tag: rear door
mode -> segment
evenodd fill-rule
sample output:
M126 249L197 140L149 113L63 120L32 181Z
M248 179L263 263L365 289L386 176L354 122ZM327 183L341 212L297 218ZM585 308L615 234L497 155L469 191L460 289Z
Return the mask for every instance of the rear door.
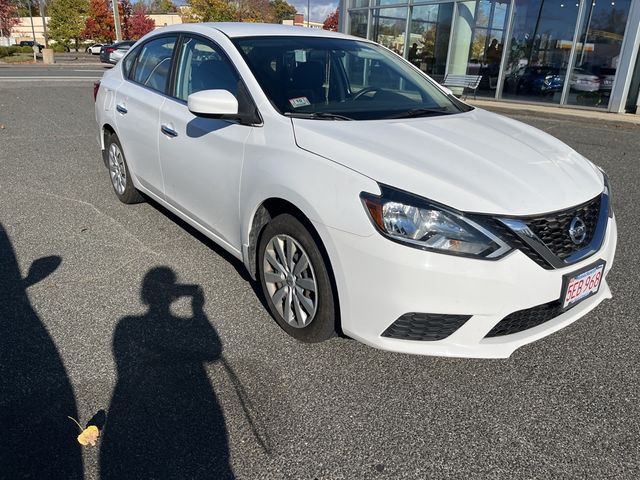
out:
M240 124L236 121L199 117L191 113L187 107L187 98L192 93L203 90L223 89L229 91L238 98L243 85L234 67L220 46L207 38L184 34L176 59L175 87L171 97L163 104L160 115L160 126L159 151L167 201L236 250L240 250L239 197L239 188L243 159L244 144L253 127Z
M157 196L163 198L164 192L161 169L158 154L158 140L160 129L159 117L161 108L165 101L165 96L168 88L174 49L177 39L176 34L152 38L141 46L136 48L135 57L128 56L123 65L123 71L127 77L116 93L116 127L126 157L133 175L137 178L141 185Z

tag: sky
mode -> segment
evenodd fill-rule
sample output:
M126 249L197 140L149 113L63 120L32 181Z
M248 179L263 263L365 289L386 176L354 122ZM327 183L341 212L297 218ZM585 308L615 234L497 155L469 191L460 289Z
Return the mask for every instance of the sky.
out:
M323 22L329 14L331 14L338 7L338 0L310 0L310 10L311 12L310 21ZM298 13L304 13L306 17L307 7L307 0L287 0L288 2L296 7Z

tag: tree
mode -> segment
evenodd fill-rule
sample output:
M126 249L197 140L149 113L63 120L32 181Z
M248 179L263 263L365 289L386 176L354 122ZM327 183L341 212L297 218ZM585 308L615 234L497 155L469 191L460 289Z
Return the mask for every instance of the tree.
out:
M0 36L5 37L9 37L11 32L12 28L20 22L16 17L17 7L8 2L9 0L0 0Z
M85 28L82 37L102 42L105 41L113 41L115 38L115 30L113 16L111 12L110 7L106 0L90 0L89 8L85 24Z
M323 29L332 31L336 31L338 30L339 18L339 10L338 8L326 18L323 24Z
M72 40L75 42L75 48L78 49L79 40L82 38L85 27L85 18L88 8L88 0L54 0L49 8L49 13L50 19L48 23L49 35L57 42L66 45Z
M133 6L130 0L118 0L118 9L123 39L131 39L130 24L130 19L133 12Z
M269 2L269 0L240 0L238 4L236 20L241 22L262 23L268 23L272 21L272 14Z
M152 0L149 5L148 13L152 13L163 14L176 12L177 8L171 0Z
M129 26L130 38L133 40L137 40L154 29L155 27L155 21L147 15L147 7L141 0L133 6L133 13L129 21Z
M191 12L185 17L183 17L183 21L188 22L226 22L238 20L238 12L236 7L236 3L232 0L187 0L187 4L191 7Z
M271 0L269 3L273 23L281 24L283 20L291 18L296 14L296 8L290 4L285 0Z

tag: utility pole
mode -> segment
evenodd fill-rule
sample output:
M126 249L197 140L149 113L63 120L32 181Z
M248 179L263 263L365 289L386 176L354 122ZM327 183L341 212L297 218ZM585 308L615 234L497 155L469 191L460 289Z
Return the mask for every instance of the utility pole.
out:
M28 1L30 17L31 29L32 29L33 43L34 41L33 47L34 63L37 59L36 49L37 50L39 50L37 41L36 40L35 30L34 25L33 19L32 4L32 0L26 0Z
M311 27L310 26L310 0L308 0L307 11L307 28Z
M42 20L45 44L45 48L49 49L49 44L48 37L46 21L45 16L45 0L40 0L40 12Z
M116 42L122 41L121 27L120 22L118 7L119 3L118 0L112 0L112 5L114 20L115 31L116 37Z

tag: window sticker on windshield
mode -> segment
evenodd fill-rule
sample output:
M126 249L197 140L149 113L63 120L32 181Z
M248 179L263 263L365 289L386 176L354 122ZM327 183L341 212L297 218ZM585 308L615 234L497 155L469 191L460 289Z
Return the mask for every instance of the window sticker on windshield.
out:
M298 108L307 106L311 105L311 104L307 98L307 97L302 96L304 97L298 97L290 99L289 98L289 103L291 104L293 108Z
M301 63L303 63L307 61L307 59L306 50L295 50L295 61Z

